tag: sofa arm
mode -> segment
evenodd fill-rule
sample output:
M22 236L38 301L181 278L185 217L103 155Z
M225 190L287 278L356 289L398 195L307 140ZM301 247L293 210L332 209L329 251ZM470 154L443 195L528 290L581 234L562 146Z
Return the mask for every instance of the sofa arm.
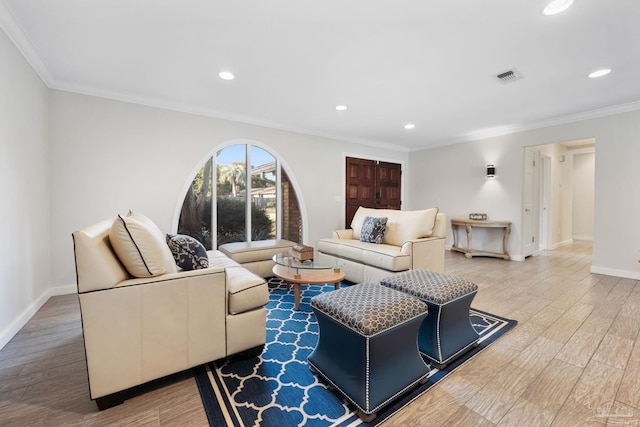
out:
M91 397L95 399L177 372L226 356L225 340L226 290L226 275L224 269L211 268L202 270L184 271L151 278L127 279L108 289L79 294Z
M136 278L127 279L120 282L115 285L114 288L118 288L130 286L146 285L156 283L179 280L185 278L222 274L224 277L225 269L221 267L211 267L209 268L194 270L182 270L175 273L166 274L152 277Z
M444 272L445 254L445 239L437 237L431 237L412 240L406 242L402 245L401 252L411 255L412 265L411 269L426 269L438 272Z
M350 240L354 239L353 230L354 229L344 229L340 230L337 230L333 231L333 238L340 239L350 239Z

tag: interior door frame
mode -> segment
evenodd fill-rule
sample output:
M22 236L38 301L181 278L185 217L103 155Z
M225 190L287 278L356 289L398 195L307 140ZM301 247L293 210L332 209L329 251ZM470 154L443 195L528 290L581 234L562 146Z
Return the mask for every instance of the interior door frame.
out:
M341 204L341 213L342 228L346 228L350 225L344 224L346 209L346 190L344 184L346 181L346 161L347 157L357 158L375 161L386 162L400 164L402 169L401 182L401 210L405 210L407 204L405 203L407 192L407 185L406 178L409 174L407 162L408 161L395 158L392 158L373 156L361 153L343 152L342 158L341 177L341 181L343 184L341 190L341 194L334 197L335 202Z
M551 232L550 213L552 208L551 187L551 157L541 153L540 155L539 194L539 217L538 250L546 250L551 249Z
M522 228L523 232L522 239L522 253L523 259L536 253L538 249L539 241L539 217L538 213L539 197L539 165L540 151L533 147L524 147L523 152L523 166L522 219ZM527 207L527 179L528 163L527 154L531 153L532 166L531 167L531 187L529 190L531 193L531 206ZM530 226L530 234L533 240L529 241L529 235L525 235ZM527 212L530 212L529 217L531 223L527 225L528 217Z

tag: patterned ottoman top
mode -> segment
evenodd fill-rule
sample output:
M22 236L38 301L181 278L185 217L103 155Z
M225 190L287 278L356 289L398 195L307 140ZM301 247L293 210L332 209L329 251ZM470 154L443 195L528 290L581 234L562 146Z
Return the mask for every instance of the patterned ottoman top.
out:
M467 280L457 277L441 273L420 269L409 271L385 278L381 281L381 285L389 287L409 294L430 302L437 304L443 304L465 295L477 291L477 285Z
M426 314L428 309L427 305L418 299L404 293L377 284L363 283L315 296L311 300L312 307L322 312L348 327L365 336L371 336L403 323L422 314Z

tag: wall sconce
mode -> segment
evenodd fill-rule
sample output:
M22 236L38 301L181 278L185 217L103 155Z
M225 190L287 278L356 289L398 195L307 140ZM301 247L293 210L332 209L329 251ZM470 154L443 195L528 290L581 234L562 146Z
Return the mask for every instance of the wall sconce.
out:
M496 170L495 166L493 165L487 165L487 169L486 176L488 178L495 178Z

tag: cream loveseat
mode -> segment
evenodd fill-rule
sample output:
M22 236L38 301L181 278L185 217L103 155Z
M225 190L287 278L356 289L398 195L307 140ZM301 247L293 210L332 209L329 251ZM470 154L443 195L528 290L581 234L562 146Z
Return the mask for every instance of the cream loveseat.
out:
M91 398L103 409L123 402L126 397L125 390L149 381L246 350L259 350L266 340L266 311L264 306L268 301L268 289L264 279L256 276L218 251L207 251L209 267L185 271L177 267L164 235L148 218L131 211L129 215L103 221L73 233L78 288Z
M351 224L351 229L337 230L333 232L333 237L319 240L317 244L318 261L333 264L337 262L342 264L346 280L356 283L372 282L377 283L384 277L415 269L426 269L438 272L444 272L446 225L446 215L438 212L437 208L412 211L404 211L385 209L358 208ZM381 243L361 241L361 233L366 217L377 218L387 218L386 224Z

